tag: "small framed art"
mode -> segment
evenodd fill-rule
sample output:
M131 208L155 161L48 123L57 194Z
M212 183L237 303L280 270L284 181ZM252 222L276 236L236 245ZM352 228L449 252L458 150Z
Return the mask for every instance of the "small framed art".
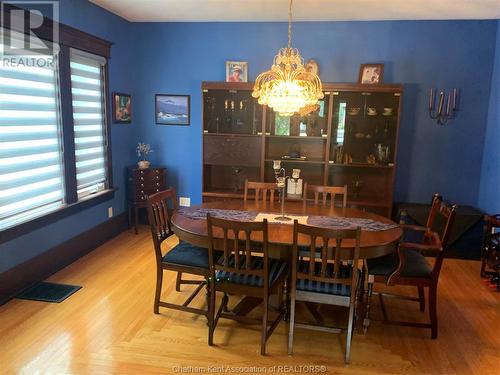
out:
M163 125L181 125L186 126L190 125L190 95L185 95L155 94L155 114L156 124Z
M132 118L131 105L131 95L122 93L113 93L112 104L112 115L112 119L114 123L130 123Z
M358 83L365 84L380 84L383 82L383 78L384 64L362 64L360 67Z
M240 61L226 61L226 82L248 82L248 63Z

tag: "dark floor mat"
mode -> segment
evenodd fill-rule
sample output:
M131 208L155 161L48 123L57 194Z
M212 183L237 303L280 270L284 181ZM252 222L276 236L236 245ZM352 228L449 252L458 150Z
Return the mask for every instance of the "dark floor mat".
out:
M64 284L60 284L45 282L38 282L38 283L16 296L16 298L29 300L33 300L56 303L60 303L77 291L83 287L79 286L69 285Z

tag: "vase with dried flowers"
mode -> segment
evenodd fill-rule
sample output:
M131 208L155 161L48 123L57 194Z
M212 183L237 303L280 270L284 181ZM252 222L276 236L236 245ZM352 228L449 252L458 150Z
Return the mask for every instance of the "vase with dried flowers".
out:
M136 148L136 151L139 158L140 159L138 163L139 169L145 169L149 168L150 164L151 163L147 160L148 158L149 153L153 152L153 150L150 145L145 143L139 142Z

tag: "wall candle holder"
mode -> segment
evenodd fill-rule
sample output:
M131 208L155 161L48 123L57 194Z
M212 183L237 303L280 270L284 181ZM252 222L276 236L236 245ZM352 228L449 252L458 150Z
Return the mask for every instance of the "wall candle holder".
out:
M275 220L282 221L289 221L293 219L284 215L285 192L286 186L286 181L289 177L286 174L285 169L281 165L281 160L273 160L273 166L276 182L278 188L281 201L281 216L275 217Z
M439 93L438 106L435 111L436 91L431 87L429 95L429 108L428 108L431 119L436 120L438 125L444 125L446 122L454 117L457 110L458 94L458 88L453 88L448 94L447 100L444 90ZM446 103L446 110L445 107L445 101Z

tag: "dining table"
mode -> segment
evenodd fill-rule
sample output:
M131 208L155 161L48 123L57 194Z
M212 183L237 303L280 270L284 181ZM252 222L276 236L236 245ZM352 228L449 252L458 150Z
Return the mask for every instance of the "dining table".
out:
M190 207L182 207L174 213L171 219L172 229L179 239L200 247L208 248L208 240L206 216L208 212L215 217L230 218L237 220L260 220L265 217L268 221L268 249L270 257L291 261L293 245L293 225L294 219L312 225L331 227L338 229L360 226L362 230L361 234L359 259L364 259L380 257L394 252L403 232L399 225L387 218L373 213L352 208L335 207L310 204L305 204L301 201L286 201L284 213L291 219L285 222L273 220L281 215L281 204L277 202L227 200L219 201L205 202L199 205ZM243 316L255 308L261 301L245 296L232 310L233 314ZM342 242L343 257L354 248L354 240L346 240ZM214 228L214 240L222 243L223 233L219 228ZM298 246L309 246L308 237L298 236ZM252 241L259 243L259 237L252 237Z
M206 212L211 213L211 215L244 220L253 220L261 218L268 218L268 245L270 257L282 258L286 259L290 256L293 244L293 219L295 218L311 225L330 227L337 229L360 226L361 230L360 250L359 259L365 259L374 258L386 255L393 252L403 233L401 228L388 218L369 212L356 209L309 204L304 204L300 201L286 201L284 213L292 219L286 222L278 222L271 220L275 217L280 216L281 205L277 202L229 200L207 202L187 208L182 208L174 213L171 219L172 229L179 239L200 247L208 247ZM342 251L347 252L351 250L354 245L354 240L345 240L342 244ZM298 246L308 246L308 238L299 236L298 241ZM223 232L215 230L214 237L223 239ZM258 241L258 237L252 240ZM327 219L331 217L331 222Z

